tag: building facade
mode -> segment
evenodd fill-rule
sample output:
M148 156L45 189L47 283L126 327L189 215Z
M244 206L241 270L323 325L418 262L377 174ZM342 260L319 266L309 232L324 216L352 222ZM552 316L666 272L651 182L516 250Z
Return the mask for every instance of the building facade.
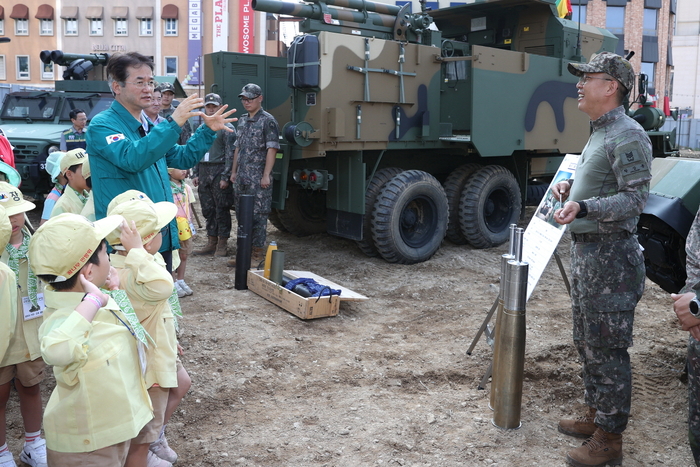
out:
M677 78L675 82L672 102L674 106L679 108L686 117L692 116L697 118L700 106L700 2L693 0L678 0L678 16L675 33L673 40L673 48Z

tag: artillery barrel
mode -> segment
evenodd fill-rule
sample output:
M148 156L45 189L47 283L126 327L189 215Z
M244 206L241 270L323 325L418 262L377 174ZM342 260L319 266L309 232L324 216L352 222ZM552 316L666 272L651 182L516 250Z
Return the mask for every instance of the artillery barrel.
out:
M325 4L355 9L361 11L369 11L397 16L400 10L400 7L393 5L360 0L326 0Z
M53 61L56 65L63 66L68 66L72 62L79 59L83 59L89 61L94 65L106 65L109 59L109 54L104 53L82 54L75 54L65 53L60 50L51 51L45 50L40 53L40 58L43 63L49 63Z
M254 10L287 15L304 18L323 20L324 13L319 5L300 4L271 0L253 0L252 4ZM382 26L392 28L396 20L395 16L379 13L372 12L367 14L367 20L362 12L328 7L327 12L333 19L352 22L360 24L365 24L370 23L378 26ZM354 0L337 0L340 1L356 1Z

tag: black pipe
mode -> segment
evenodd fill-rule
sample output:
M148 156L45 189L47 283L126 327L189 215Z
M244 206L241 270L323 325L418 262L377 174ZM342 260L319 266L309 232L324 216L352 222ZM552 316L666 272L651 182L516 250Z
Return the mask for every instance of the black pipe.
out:
M253 214L254 199L253 195L240 195L237 217L238 222L237 246L235 276L234 285L237 290L243 290L247 289L247 273L250 268L252 251L252 236Z

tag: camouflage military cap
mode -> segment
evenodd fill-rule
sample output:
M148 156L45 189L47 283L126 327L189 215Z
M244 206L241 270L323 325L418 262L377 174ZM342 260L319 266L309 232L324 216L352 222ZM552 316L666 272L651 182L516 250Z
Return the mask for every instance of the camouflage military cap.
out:
M214 93L210 93L205 96L205 97L204 101L206 106L208 104L222 105L223 103L221 98L218 94Z
M626 91L630 91L633 87L635 74L630 62L618 55L610 52L602 52L593 56L588 64L569 63L568 68L569 72L576 76L581 76L585 73L605 73L613 77L625 87Z
M175 95L175 88L173 84L168 82L164 82L166 83L162 83L155 89L162 93L167 92L171 92Z
M262 93L261 87L253 83L249 83L242 88L242 92L238 96L239 98L246 97L244 98L253 99L263 94Z

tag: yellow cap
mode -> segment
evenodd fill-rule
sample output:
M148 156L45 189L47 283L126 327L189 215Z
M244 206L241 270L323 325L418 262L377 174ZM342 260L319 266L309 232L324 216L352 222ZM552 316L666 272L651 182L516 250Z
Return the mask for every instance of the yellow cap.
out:
M60 165L60 171L64 176L66 172L71 166L83 164L88 160L88 155L83 148L77 148L70 151L66 152L65 156L61 158Z
M125 220L120 216L111 216L92 222L80 215L71 213L64 213L50 219L38 228L30 242L28 254L31 267L36 275L52 275L57 276L56 282L62 282L75 275L95 252L105 237L117 228Z
M12 232L12 226L10 222L9 217L5 211L4 207L0 206L0 251L4 251L4 250L10 239Z
M177 207L174 203L166 202L152 203L149 198L148 201L136 199L137 200L129 200L108 208L107 215L121 215L130 225L133 220L136 224L136 227L142 239L143 244L150 242L156 235L160 231L173 220L177 212ZM107 236L107 240L111 246L121 244L120 231L116 231Z
M5 209L7 216L12 216L21 213L30 211L35 208L35 204L25 200L24 199L20 190L16 187L6 182L0 182L0 203Z
M137 200L145 201L149 203L149 204L153 204L153 201L144 193L140 191L132 189L124 192L112 199L108 205L107 212L110 212L117 205L128 201Z

